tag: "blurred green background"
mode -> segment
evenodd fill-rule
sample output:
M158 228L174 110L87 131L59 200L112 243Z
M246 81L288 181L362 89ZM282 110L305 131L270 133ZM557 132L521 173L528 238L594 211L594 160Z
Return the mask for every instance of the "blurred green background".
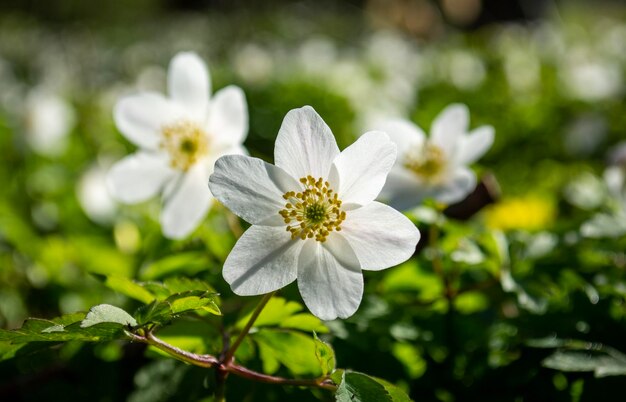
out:
M234 297L220 275L221 265L235 241L232 218L222 209L215 209L191 238L175 242L163 239L158 223L159 200L132 206L119 205L109 197L103 182L107 168L134 149L115 129L111 109L121 95L142 90L164 91L168 61L179 51L195 51L209 64L214 90L233 83L244 88L250 113L250 130L245 145L252 155L271 161L275 136L286 111L309 103L331 127L342 149L380 119L405 116L427 130L434 117L449 103L462 102L470 107L472 128L488 123L496 128L496 143L475 169L484 179L488 202L459 206L463 220L447 219L440 239L450 269L445 283L430 269L430 256L423 250L403 266L366 276L366 295L358 313L351 319L328 323L339 365L382 377L401 386L417 401L561 401L622 400L624 376L594 376L595 365L574 371L545 361L557 346L578 348L562 340L582 340L583 350L604 356L607 346L626 353L626 261L624 232L600 228L601 236L588 236L579 228L600 212L616 222L626 206L607 190L601 174L609 164L626 164L624 152L615 147L626 139L626 5L621 1L476 0L252 1L153 0L92 2L67 0L37 1L2 0L0 7L0 328L18 328L27 316L51 317L105 303L131 307L134 303L103 285L101 276L113 274L144 280L159 280L175 274L205 279L223 294L223 312L235 316L251 300ZM69 343L31 358L27 356L0 362L0 400L131 401L203 400L206 372L146 355L142 346L130 344L82 345ZM313 400L330 396L233 380L231 400ZM427 207L410 212L424 234L429 226ZM301 300L292 284L281 294L288 299ZM469 219L467 211L483 208Z

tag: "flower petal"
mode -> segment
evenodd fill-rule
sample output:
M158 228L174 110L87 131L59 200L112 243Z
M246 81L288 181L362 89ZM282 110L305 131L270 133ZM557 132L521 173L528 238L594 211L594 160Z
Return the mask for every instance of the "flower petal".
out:
M431 197L440 202L446 204L452 204L461 201L475 189L477 180L476 176L471 170L465 167L457 168L452 177L449 181L432 189Z
M327 178L333 161L340 151L331 130L313 108L308 106L288 111L284 119L278 134L275 145L275 164L297 179L311 175L316 178Z
M396 146L384 132L373 131L364 134L356 141L337 156L331 168L330 180L343 203L364 205L375 199L382 189L388 174L394 164L396 157Z
M232 291L241 296L264 294L281 288L293 282L296 278L298 259L299 254L304 242L297 240L292 240L289 233L285 231L283 227L274 227L253 225L242 235L225 261L223 272L223 278L231 285Z
M466 105L462 104L451 104L442 111L437 117L432 124L431 131L431 141L438 146L450 157L454 155L457 148L457 142L462 135L466 133L469 125L469 111Z
M460 138L455 157L457 163L463 165L468 165L476 161L487 152L493 143L494 139L495 131L492 126L482 126L472 131L469 135Z
M197 163L186 172L174 180L169 182L164 194L164 206L162 210L160 219L163 233L166 237L173 239L182 239L191 233L199 224L205 216L213 200L213 198L206 184L208 172L206 164L202 163Z
M376 202L372 202L366 206L348 212L346 220L341 224L342 229L340 233L348 242L361 263L361 268L365 270L380 270L397 265L405 261L413 255L416 245L420 238L420 233L413 223L401 213L386 205Z
M107 186L112 196L119 201L130 204L141 202L150 198L159 192L167 181L171 179L175 173L169 166L167 156L163 154L159 154L144 152L141 151L125 157L114 165L107 174Z
M377 130L385 132L389 137L398 147L398 154L400 155L412 149L419 149L422 145L425 139L425 135L422 129L410 121L402 119L392 119L384 122L377 126Z
M338 317L347 318L355 313L361 301L363 292L363 276L359 267L359 263L350 246L344 239L333 232L324 244L313 240L307 240L301 252L298 264L298 287L305 303L311 312L322 320L331 320Z
M168 71L168 90L170 98L182 106L189 115L197 120L204 121L207 113L210 93L210 86L209 73L205 63L197 54L190 52L180 52L171 60Z
M125 97L118 101L114 108L114 119L117 127L125 137L136 145L140 147L152 150L157 150L162 138L161 129L163 125L176 117L176 109L162 94L147 92Z
M218 147L231 147L243 143L248 131L248 111L244 93L239 87L233 86L228 86L216 92L209 106L209 113L208 117L207 130Z
M384 201L392 207L401 211L406 210L417 205L428 196L428 187L411 171L401 166L396 165L391 169L384 186L378 198Z
M216 198L233 212L252 224L277 225L284 225L283 219L278 212L283 208L286 201L281 197L285 192L300 189L301 185L280 168L265 162L260 159L241 155L226 155L217 160L214 172L209 179L209 187Z

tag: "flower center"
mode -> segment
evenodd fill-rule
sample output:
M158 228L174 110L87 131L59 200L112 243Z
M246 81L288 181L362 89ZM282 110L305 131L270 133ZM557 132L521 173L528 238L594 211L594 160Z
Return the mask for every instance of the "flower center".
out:
M174 168L186 171L198 161L202 157L208 153L209 145L208 137L203 129L196 124L187 120L182 120L162 127L163 139L161 146L170 154L170 165Z
M421 148L415 149L406 155L404 165L418 176L426 181L435 181L439 175L443 170L445 163L445 156L441 148L426 141Z
M310 176L299 179L304 186L303 192L288 191L282 197L288 201L279 213L287 225L286 230L291 232L291 239L299 238L303 240L311 237L323 243L332 230L341 231L341 223L345 220L346 212L341 210L342 201L338 199L338 194L329 188L330 184L321 178L316 179Z

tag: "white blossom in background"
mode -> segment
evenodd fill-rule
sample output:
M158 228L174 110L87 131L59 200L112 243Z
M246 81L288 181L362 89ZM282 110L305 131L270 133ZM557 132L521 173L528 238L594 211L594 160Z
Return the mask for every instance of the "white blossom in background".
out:
M486 68L482 59L474 52L463 49L454 49L445 54L443 59L443 63L447 68L448 77L449 82L459 89L464 90L473 90L480 86L484 81L486 76Z
M425 199L430 198L444 204L450 204L460 201L468 195L476 186L476 176L468 166L484 155L491 146L494 139L494 129L490 126L482 126L468 132L469 124L469 110L464 104L452 104L442 111L432 123L430 138L420 128L408 120L396 119L380 123L376 128L386 132L398 146L398 157L394 166L390 172L380 197L394 207L403 210L416 206Z
M26 140L33 151L39 154L47 156L58 156L66 149L68 141L68 135L75 125L76 119L74 110L70 104L61 97L46 89L42 88L35 88L30 91L27 96L25 102L25 112L24 119Z
M592 54L586 49L575 49L565 57L560 67L559 73L561 83L566 94L573 98L590 102L602 100L616 97L622 94L624 90L624 85L621 67L618 62L611 60L600 55Z
M240 155L224 156L218 160L209 185L216 198L239 216L252 224L238 241L224 264L223 276L237 295L257 295L272 292L297 280L299 290L305 303L312 313L324 320L349 317L357 310L363 295L363 270L380 270L402 263L412 255L420 236L419 231L405 216L390 207L375 201L396 158L396 147L383 132L367 132L341 153L331 130L312 107L291 110L286 116L278 133L275 146L275 166L258 159Z
M611 237L619 237L626 234L626 157L626 144L620 143L611 152L610 157L614 164L610 166L604 171L603 178L610 198L608 203L610 208L609 212L599 212L581 226L581 235L594 238Z
M113 221L117 211L117 204L108 191L106 181L108 169L100 164L96 162L87 169L81 176L76 187L76 193L80 206L88 217L93 221L102 225L108 225Z
M167 238L178 239L188 236L202 221L214 200L206 185L216 160L222 155L246 153L242 143L247 135L248 125L247 108L243 91L236 86L228 86L218 91L211 97L211 85L207 68L203 61L194 53L179 53L171 60L168 72L168 97L155 92L143 92L125 97L118 101L114 109L114 117L117 128L131 142L139 147L138 151L115 164L108 174L108 186L115 199L129 204L141 202L161 193L163 202L160 218L163 233Z

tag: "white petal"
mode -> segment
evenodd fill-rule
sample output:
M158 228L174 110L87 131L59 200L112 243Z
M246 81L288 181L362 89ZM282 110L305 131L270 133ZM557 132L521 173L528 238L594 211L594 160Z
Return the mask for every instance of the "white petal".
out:
M322 320L331 320L338 317L346 318L354 314L361 302L363 291L363 277L358 260L347 242L333 232L324 244L313 240L306 241L301 253L298 263L298 287L306 305L312 313ZM336 251L340 258L336 257L332 251Z
M296 278L298 259L299 254L304 242L300 240L292 240L289 233L282 227L257 226L253 224L240 238L226 260L223 269L223 278L230 284L233 291L239 295L255 295L268 293L281 288L293 282Z
M168 160L167 155L144 152L137 152L126 157L114 165L108 173L107 178L107 186L112 196L119 201L130 204L144 201L150 198L159 192L167 181L171 179L175 173L168 165Z
M461 136L467 132L469 125L469 111L466 105L460 104L452 104L445 108L437 117L432 124L431 131L431 141L435 144L442 148L448 157L454 155L457 148L457 142Z
M476 161L487 152L493 143L495 132L493 126L482 126L472 131L469 135L460 138L455 157L457 163L463 165L468 165Z
M204 121L208 108L209 97L211 88L210 87L209 73L205 63L197 54L189 52L180 52L171 60L168 71L168 89L170 98L182 106L189 115L198 120Z
M614 196L621 197L626 178L624 172L622 168L618 166L613 166L606 169L603 175L603 177L610 193Z
M394 164L396 157L396 146L385 133L373 131L364 134L356 141L337 156L331 168L330 180L336 190L339 194L339 198L346 204L355 204L364 205L374 200L381 190L388 174Z
M209 113L207 127L209 134L219 147L232 146L240 145L244 140L248 131L248 111L244 93L239 87L233 86L228 86L216 92L209 106Z
M283 219L278 212L283 208L286 202L281 196L288 191L301 190L301 185L280 168L265 162L260 159L241 155L229 155L221 157L216 163L214 171L209 180L209 187L216 198L234 213L253 224L278 225L284 225Z
M405 216L391 207L377 202L373 202L364 207L348 212L346 220L341 224L342 229L340 233L348 242L361 263L362 270L380 270L397 265L405 261L413 255L416 245L420 238L420 233L413 223Z
M159 94L147 92L122 98L115 106L114 111L114 119L117 127L124 136L130 141L140 147L152 150L157 150L162 138L161 130L164 124L176 117L176 108L163 96Z
M340 151L331 130L313 108L308 105L299 109L294 109L288 112L284 119L278 134L275 145L275 164L283 169L293 177L297 179L311 175L316 178L327 178L333 161Z
M398 154L402 154L412 149L419 149L422 145L425 139L425 135L421 128L408 120L400 119L394 119L392 120L388 120L377 126L377 130L385 132L389 137L398 147Z
M451 179L447 182L434 188L433 188L431 197L438 201L445 204L452 204L462 200L473 191L476 186L477 179L475 174L469 169L464 167L456 169Z
M205 216L213 200L209 188L207 187L208 175L206 163L198 163L169 183L164 193L164 206L160 217L163 234L167 237L173 239L181 239L187 236L198 226Z
M429 193L429 188L411 171L401 166L396 165L391 169L379 198L396 209L403 211L418 205L424 199L428 197Z

